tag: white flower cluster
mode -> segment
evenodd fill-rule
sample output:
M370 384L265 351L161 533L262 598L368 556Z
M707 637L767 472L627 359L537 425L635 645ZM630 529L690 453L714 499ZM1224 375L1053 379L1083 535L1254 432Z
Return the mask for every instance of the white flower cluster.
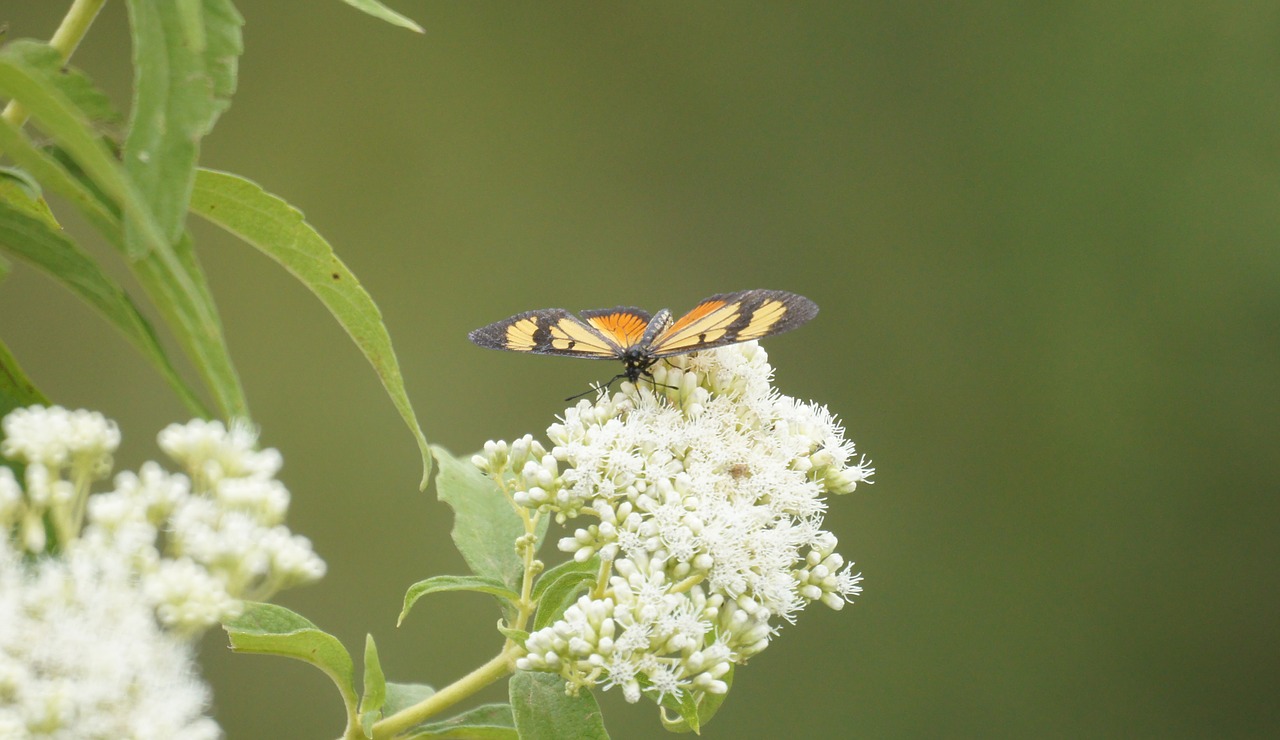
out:
M326 569L306 538L292 534L282 523L290 499L287 489L274 477L283 462L276 450L256 450L256 435L249 426L196 420L184 425L171 425L158 435L161 448L184 467L186 473L170 473L154 462L145 463L137 473L123 472L114 477L115 490L89 495L89 483L110 473L110 456L120 441L115 425L98 414L59 408L32 407L13 411L3 420L4 437L0 453L26 466L21 486L9 468L0 468L0 529L19 532L20 548L36 554L45 550L45 519L52 520L61 551L85 550L99 559L125 562L137 578L142 597L153 607L162 625L175 633L193 636L239 612L242 600L263 600L284 588L316 580Z
M636 702L645 690L656 696L726 692L722 678L734 663L742 663L765 648L780 625L815 600L837 609L861 591L860 578L835 550L836 537L822 529L826 495L848 493L874 473L825 407L780 395L771 386L772 371L764 350L753 342L672 358L654 369L653 385L624 383L620 392L579 403L548 429L551 451L527 436L511 444L491 441L473 462L508 487L518 505L554 513L560 523L583 516L598 519L558 543L581 563L598 554L611 575L566 611L561 619L529 636L518 668L560 673L571 691L585 685L620 686L627 701Z
M139 597L131 570L118 561L100 559L86 549L76 549L59 558L41 557L28 564L0 537L0 737L12 740L43 738L98 740L212 740L221 736L219 725L203 714L209 698L208 688L195 676L191 642L160 630L149 604Z
M0 455L26 463L27 495L24 500L19 485L8 468L0 468L0 524L17 525L24 549L33 552L42 552L47 545L46 518L58 540L70 540L78 534L90 483L110 475L112 455L120 443L120 433L115 424L99 413L82 410L70 411L57 407L50 409L34 406L12 410L3 420L3 441L0 445Z

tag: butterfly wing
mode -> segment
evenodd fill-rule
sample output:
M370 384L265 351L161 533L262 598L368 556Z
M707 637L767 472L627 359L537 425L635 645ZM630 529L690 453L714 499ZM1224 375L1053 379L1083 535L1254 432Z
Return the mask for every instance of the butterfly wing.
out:
M473 343L486 348L540 354L547 354L598 359L610 359L619 357L624 349L611 336L584 322L564 309L541 309L522 313L469 332L469 338Z
M803 296L783 291L757 289L716 295L706 299L655 337L650 348L651 357L661 357L675 355L752 340L793 329L813 318L818 312L818 306Z
M623 350L636 345L643 339L650 322L650 314L636 307L620 307L608 309L596 309L581 312L582 318L597 331L610 339Z

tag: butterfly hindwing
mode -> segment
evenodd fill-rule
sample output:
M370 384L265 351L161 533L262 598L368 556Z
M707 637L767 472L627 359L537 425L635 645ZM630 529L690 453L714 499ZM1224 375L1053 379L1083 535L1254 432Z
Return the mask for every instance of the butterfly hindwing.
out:
M612 338L563 309L542 309L522 313L473 331L468 335L472 342L487 348L522 352L604 359L619 357L623 349Z
M662 357L752 340L792 329L808 321L816 315L818 306L808 299L793 293L770 290L750 290L716 295L706 299L654 338L649 352L655 357Z
M623 350L637 344L643 339L650 322L650 314L636 307L620 307L608 309L597 309L582 311L580 315L591 326L600 333L609 338Z

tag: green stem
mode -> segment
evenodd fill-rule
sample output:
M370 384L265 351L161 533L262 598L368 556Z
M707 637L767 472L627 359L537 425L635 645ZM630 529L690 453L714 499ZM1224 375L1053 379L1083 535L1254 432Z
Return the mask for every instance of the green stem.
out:
M418 704L403 710L373 725L373 737L377 740L394 737L468 697L513 671L514 651L509 648L464 677L437 692Z
M84 37L106 0L75 0L50 40L49 45L59 53L62 62L66 62ZM10 100L2 115L6 122L18 127L24 124L28 116L25 106L17 100Z
M516 659L524 654L523 647L508 638L501 653L467 675L416 704L381 720L372 726L374 740L391 738L443 711L514 671ZM536 535L540 514L529 515L529 511L515 504L504 475L500 472L491 476L521 519L525 532L522 538L521 551L524 568L520 598L517 604L517 613L511 628L522 631L536 608L531 596L533 581L544 565L535 558Z

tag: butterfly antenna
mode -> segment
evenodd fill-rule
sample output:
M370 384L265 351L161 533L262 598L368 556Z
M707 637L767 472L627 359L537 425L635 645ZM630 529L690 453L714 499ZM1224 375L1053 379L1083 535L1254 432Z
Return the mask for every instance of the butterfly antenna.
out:
M602 385L594 385L584 392L566 398L565 402L573 401L588 395L593 392L599 393L603 390L607 390L613 383L622 378L627 377L624 373L615 376L606 383Z

